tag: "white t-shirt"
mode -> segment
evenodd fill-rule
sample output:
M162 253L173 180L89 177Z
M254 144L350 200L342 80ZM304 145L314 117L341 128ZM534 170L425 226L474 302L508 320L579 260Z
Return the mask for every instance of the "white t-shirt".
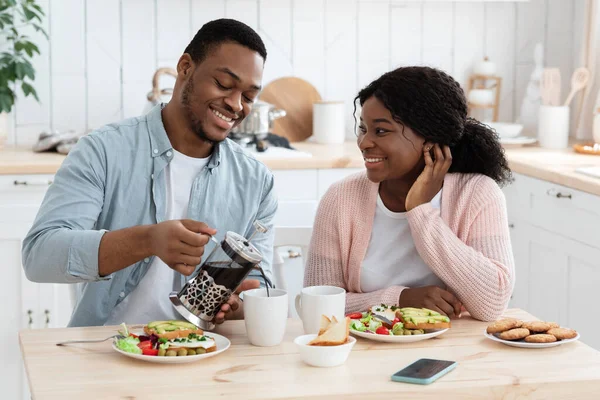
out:
M362 292L367 293L386 288L394 285L412 287L418 287L432 285L443 287L446 286L425 263L417 252L411 233L410 227L405 212L393 212L386 208L380 196L378 195L370 242L364 259L361 266L361 274L360 279ZM436 208L440 209L442 189L432 200L431 205Z
M144 324L150 321L180 319L179 315L172 306L168 295L173 291L175 279L179 279L179 274L170 268L158 257L154 257L145 275L136 288L120 303L115 307L105 325L117 325L123 322L130 324ZM166 189L166 220L186 219L191 189L195 178L208 163L210 158L192 158L173 150L173 160L165 167Z

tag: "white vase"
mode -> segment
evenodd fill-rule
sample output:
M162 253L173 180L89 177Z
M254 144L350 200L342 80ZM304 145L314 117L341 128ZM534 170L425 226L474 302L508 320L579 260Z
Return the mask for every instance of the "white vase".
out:
M600 144L600 107L596 112L594 116L593 123L593 137L594 141L596 144Z

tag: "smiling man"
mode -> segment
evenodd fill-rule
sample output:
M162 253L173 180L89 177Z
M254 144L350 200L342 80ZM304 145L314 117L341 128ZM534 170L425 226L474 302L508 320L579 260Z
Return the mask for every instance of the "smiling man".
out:
M146 115L106 126L82 138L63 163L46 195L37 217L23 244L23 262L26 275L31 281L47 283L78 283L79 298L70 322L70 326L136 323L180 318L169 301L169 293L180 289L202 260L205 249L210 250L210 234L220 241L228 230L247 236L252 233L255 219L270 228L278 206L273 189L273 176L265 166L249 156L227 136L248 114L260 91L266 52L265 46L257 33L245 24L234 20L222 19L207 23L199 30L178 61L176 81L171 102L157 106ZM254 237L253 243L265 258L261 265L269 278L272 253L273 229ZM234 295L215 317L217 323L244 316L239 296ZM240 290L258 287L260 282L252 276L241 284Z

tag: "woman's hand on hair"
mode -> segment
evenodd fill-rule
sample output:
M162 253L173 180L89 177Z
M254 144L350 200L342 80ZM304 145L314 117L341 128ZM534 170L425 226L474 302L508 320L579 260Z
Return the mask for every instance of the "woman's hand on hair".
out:
M426 286L415 288L407 288L402 291L399 300L399 307L406 307L427 308L445 315L451 318L460 318L463 307L462 303L450 292L436 286Z
M425 164L425 168L412 186L406 198L405 205L406 210L409 211L418 206L424 204L429 203L441 189L443 184L444 178L452 163L452 156L449 147L444 145L443 148L438 144L434 144L427 142L423 144L423 152ZM432 150L435 158L432 158Z

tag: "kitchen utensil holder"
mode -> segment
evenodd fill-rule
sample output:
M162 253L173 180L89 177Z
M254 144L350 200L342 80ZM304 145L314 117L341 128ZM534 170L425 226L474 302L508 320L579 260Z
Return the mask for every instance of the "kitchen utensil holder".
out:
M551 106L541 105L539 110L538 121L538 140L541 147L553 149L563 149L568 147L570 116L570 108L567 106Z

